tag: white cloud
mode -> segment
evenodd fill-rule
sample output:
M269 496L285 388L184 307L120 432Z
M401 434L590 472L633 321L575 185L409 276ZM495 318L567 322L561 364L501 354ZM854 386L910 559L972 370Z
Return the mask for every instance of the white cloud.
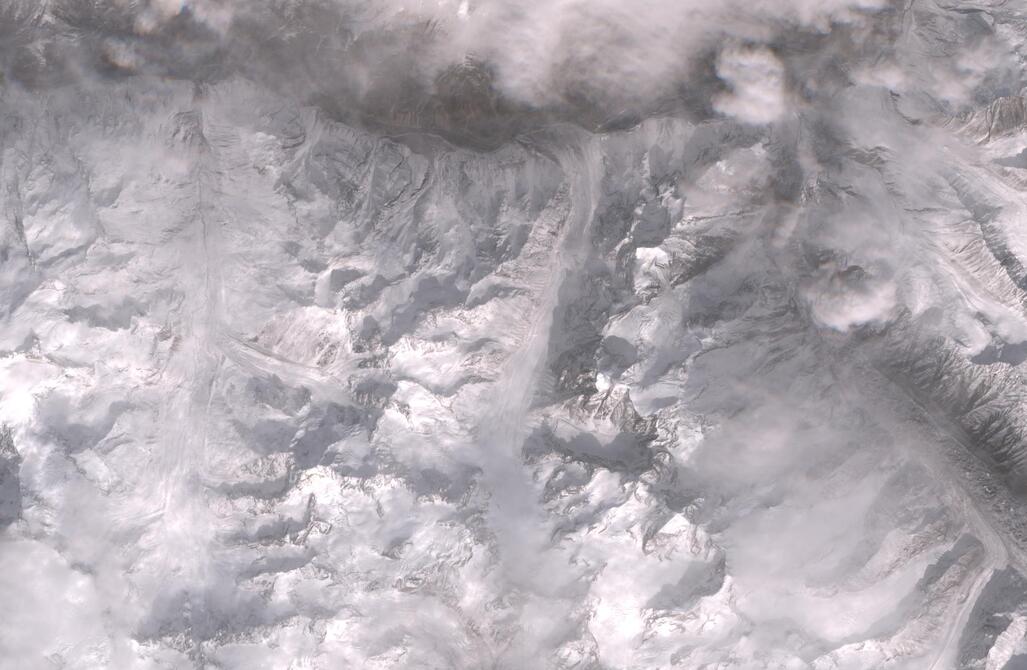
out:
M720 53L717 63L717 75L731 87L731 92L717 97L714 102L716 110L746 123L763 124L771 123L781 118L787 111L784 68L779 60L768 49L730 48Z

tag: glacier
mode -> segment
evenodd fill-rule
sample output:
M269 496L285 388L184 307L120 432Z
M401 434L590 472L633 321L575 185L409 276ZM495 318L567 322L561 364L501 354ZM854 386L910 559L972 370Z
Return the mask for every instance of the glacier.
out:
M0 8L0 669L548 669L1014 670L1027 667L1027 313L1027 5L1003 0L652 1L440 0L10 0Z

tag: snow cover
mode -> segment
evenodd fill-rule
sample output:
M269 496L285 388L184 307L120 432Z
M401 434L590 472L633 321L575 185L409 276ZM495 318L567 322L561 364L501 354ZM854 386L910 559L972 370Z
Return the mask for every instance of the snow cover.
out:
M1010 669L1027 667L1027 414L1022 366L1027 359L1025 9L1012 3L767 0L744 2L441 2L310 0L55 0L5 4L0 18L0 668L448 669Z

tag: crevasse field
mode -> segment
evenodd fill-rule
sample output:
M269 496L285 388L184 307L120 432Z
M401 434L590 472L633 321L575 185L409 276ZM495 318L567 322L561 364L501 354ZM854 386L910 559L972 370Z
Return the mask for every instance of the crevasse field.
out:
M1027 204L1027 5L1019 0L4 0L0 2L0 662L2 670L487 670L1023 670L1027 664Z

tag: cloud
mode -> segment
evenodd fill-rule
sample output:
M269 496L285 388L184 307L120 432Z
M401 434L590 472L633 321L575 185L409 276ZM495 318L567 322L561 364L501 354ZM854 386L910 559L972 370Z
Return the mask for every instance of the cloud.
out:
M805 291L813 316L818 323L841 332L866 324L884 324L893 317L898 303L897 286L886 278L870 276L863 268L851 266L843 269L832 268L823 270L821 276Z
M0 58L11 117L2 124L9 320L0 365L6 385L0 417L16 426L25 513L0 539L0 589L22 604L5 632L22 666L77 645L96 650L68 667L110 667L116 654L187 666L185 639L223 668L322 663L343 667L723 667L877 667L932 655L976 580L926 567L973 528L944 497L945 469L917 465L948 445L883 376L927 379L908 393L996 443L1014 434L1015 420L987 425L1006 405L1022 405L1000 366L1025 354L1017 166L1001 171L938 110L1015 89L1003 45L933 41L935 4L921 3L908 24L895 5L857 0L653 0L375 0L54 0L41 12L0 13ZM477 137L492 123L498 146L524 128L557 127L488 152L465 151L403 128ZM31 635L65 591L78 603L56 618L50 637ZM569 120L594 129L623 118L628 129L594 135L554 123ZM961 384L976 406L960 415ZM1013 134L998 156L1018 153ZM991 360L987 376L969 360Z
M207 82L239 75L350 113L402 117L417 125L455 111L459 117L502 113L489 97L515 109L559 110L598 122L622 115L642 115L685 99L706 100L724 83L732 92L717 99L717 109L756 124L778 116L784 104L785 68L765 47L786 33L824 34L875 19L878 3L859 0L757 2L692 0L632 4L616 0L440 0L436 2L385 0L370 3L351 0L153 0L137 2L97 2L93 0L55 0L42 11L31 11L30 1L11 6L9 23L24 39L0 50L0 64L8 77L32 86L91 75L149 74ZM447 73L466 70L473 63L478 83L457 87L459 99L425 111L438 97L446 97ZM710 57L722 81L720 85L710 71Z
M729 85L731 92L719 95L713 102L717 111L746 123L757 124L771 123L781 118L787 111L784 68L779 60L767 49L742 49L733 48L722 50L718 57L716 70L719 77Z

